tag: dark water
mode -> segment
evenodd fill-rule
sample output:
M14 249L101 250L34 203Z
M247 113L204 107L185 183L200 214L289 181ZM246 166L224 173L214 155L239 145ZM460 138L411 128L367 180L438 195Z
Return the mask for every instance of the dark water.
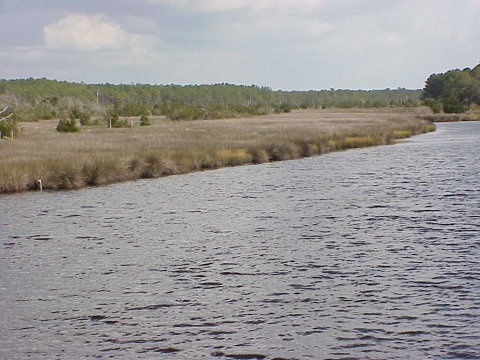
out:
M480 359L480 256L480 123L439 124L437 132L391 146L341 152L302 160L220 170L62 193L32 193L0 197L0 359L79 359L84 358L153 359Z

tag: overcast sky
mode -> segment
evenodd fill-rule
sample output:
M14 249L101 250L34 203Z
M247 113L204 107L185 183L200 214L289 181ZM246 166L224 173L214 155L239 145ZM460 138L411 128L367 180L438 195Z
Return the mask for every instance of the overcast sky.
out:
M480 62L480 0L0 0L0 78L9 79L34 77L92 83L204 84L223 83L268 86L276 90L345 89L423 88L425 79L431 74L457 68L474 67Z

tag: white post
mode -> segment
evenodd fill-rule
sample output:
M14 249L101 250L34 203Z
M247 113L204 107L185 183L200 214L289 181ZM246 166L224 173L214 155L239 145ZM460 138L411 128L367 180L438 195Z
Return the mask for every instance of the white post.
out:
M42 179L38 179L37 181L39 186L39 191L43 191L43 183Z

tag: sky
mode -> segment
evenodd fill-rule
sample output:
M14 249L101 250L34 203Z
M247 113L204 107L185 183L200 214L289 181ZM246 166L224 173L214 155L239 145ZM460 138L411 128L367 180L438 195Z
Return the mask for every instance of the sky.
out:
M0 78L9 79L34 77L90 83L195 84L228 83L232 84L268 86L275 90L365 89L405 88L421 89L429 75L455 69L472 68L480 62L480 0L0 0Z

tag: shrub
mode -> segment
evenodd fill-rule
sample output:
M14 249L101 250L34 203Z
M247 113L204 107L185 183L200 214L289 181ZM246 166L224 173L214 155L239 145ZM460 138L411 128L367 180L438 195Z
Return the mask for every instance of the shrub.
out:
M140 126L147 126L151 125L151 124L148 117L146 115L142 115L140 119Z
M15 122L13 122L13 121L9 123L5 121L1 122L0 123L0 139L4 137L10 137L13 131L14 134L18 133L18 128Z
M444 101L443 108L444 112L448 114L457 113L462 113L466 111L466 109L462 102L455 96L450 97Z
M105 114L104 119L105 124L106 122L107 127L116 128L129 127L128 121L126 120L121 120L117 111L110 111Z
M71 118L69 119L60 119L57 125L56 130L60 132L79 132L81 128L77 127L76 120Z
M442 109L441 104L434 99L430 98L429 98L424 101L424 104L430 108L434 114L436 114L440 113Z
M3 137L10 137L14 132L14 134L18 133L18 128L14 114L12 117L10 114L10 117L7 117L0 121L0 139Z
M91 125L91 115L87 113L81 113L79 117L80 124L83 126L87 126Z
M70 110L69 117L71 119L79 120L81 125L83 126L87 126L91 125L91 116L90 114L86 112L82 112L78 106L76 106Z
M282 103L282 104L274 106L274 112L277 113L287 113L291 112L292 107L290 104L286 103Z

